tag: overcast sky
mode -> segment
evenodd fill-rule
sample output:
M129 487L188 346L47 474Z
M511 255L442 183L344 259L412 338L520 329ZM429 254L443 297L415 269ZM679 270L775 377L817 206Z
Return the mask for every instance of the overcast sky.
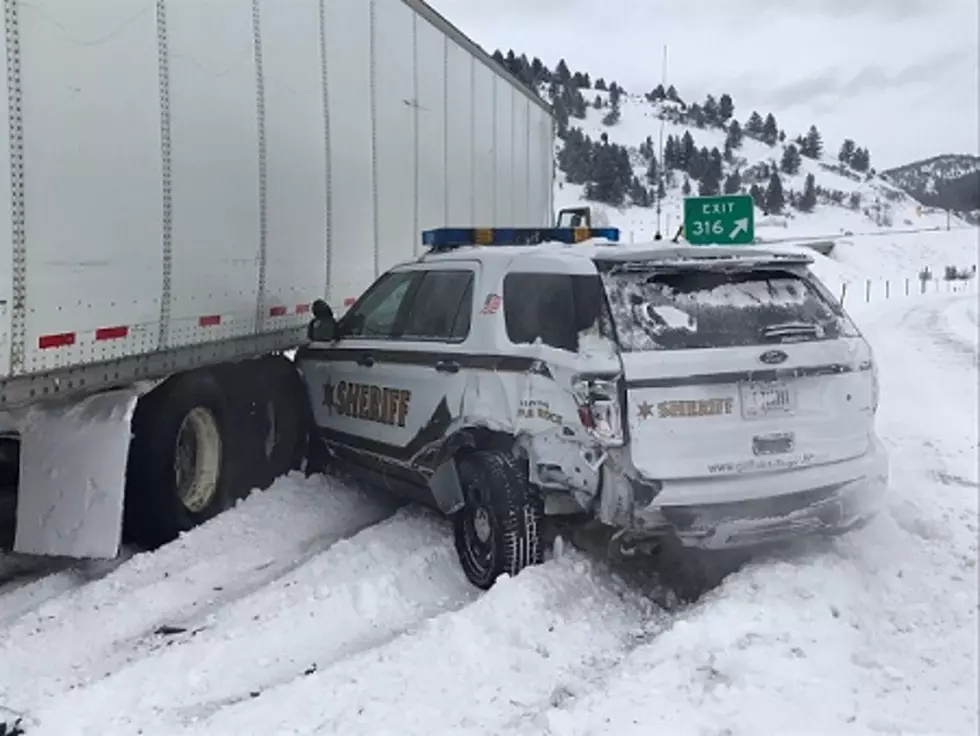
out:
M668 44L667 82L675 85L685 100L728 91L735 99L737 115L743 121L751 110L772 111L791 136L816 123L833 149L847 136L871 149L873 165L881 169L944 152L980 153L979 0L429 0L430 4L485 48L512 48L540 58L551 66L563 56L572 68L617 81L632 92L648 91L660 81L663 44Z

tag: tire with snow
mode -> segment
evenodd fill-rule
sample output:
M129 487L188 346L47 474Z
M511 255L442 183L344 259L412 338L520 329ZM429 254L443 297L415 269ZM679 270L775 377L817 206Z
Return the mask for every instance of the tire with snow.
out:
M491 588L497 577L505 572L513 577L526 567L543 562L542 531L543 505L540 499L528 485L525 475L515 459L500 451L478 451L464 455L458 462L458 470L466 501L464 508L453 516L455 543L461 566L468 579L477 587L485 590Z
M262 447L265 464L261 479L264 487L291 470L300 468L306 451L305 446L309 429L310 415L305 387L293 362L281 356L271 356L257 361L262 396L265 401L264 432L262 438Z
M213 517L229 506L233 495L228 467L241 452L240 434L229 408L228 400L219 382L211 372L202 370L173 377L140 400L133 418L133 437L129 453L125 501L125 537L143 547L154 548L175 539L179 534Z

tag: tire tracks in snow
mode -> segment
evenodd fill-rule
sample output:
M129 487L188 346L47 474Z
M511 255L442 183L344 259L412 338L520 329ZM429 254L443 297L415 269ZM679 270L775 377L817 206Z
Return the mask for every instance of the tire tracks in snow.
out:
M16 711L30 712L47 699L106 677L147 653L162 626L189 619L252 594L331 546L392 514L395 505L318 477L306 479L296 473L160 549L136 555L100 579L50 595L45 595L46 577L33 584L39 605L7 620L0 630L0 702Z

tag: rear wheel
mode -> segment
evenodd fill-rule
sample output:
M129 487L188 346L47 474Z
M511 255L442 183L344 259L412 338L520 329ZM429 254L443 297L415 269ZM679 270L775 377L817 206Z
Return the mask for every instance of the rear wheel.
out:
M515 458L498 451L479 451L463 456L458 462L459 473L465 496L465 507L453 516L455 543L461 566L468 579L478 588L489 589L499 575L505 573L514 576L526 567L541 563L543 559L542 539L543 503L527 484L526 478Z
M207 371L198 371L173 377L140 400L133 419L133 434L127 466L127 483L125 501L125 530L127 540L152 548L173 540L181 533L211 518L229 506L233 496L228 469L241 448L239 429L232 420L225 394L215 377Z

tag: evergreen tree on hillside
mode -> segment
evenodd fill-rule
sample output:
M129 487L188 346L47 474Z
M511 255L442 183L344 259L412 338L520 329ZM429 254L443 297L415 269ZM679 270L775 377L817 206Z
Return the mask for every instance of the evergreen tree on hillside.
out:
M723 190L724 194L736 194L740 192L742 187L742 179L739 170L735 169L725 180Z
M692 190L689 178L685 175L684 180L682 187L682 194L685 196L690 196Z
M771 176L764 197L764 210L769 214L780 214L785 206L785 197L781 180L778 173L774 171Z
M607 91L607 85L603 77L599 77L595 82L594 88L598 91Z
M802 161L800 152L794 144L791 144L785 148L780 165L780 170L789 175L794 175L798 173L800 169Z
M679 161L679 151L678 144L673 135L669 135L664 143L663 158L663 166L668 170L681 168Z
M714 96L709 94L706 99L702 109L703 109L704 120L707 125L715 126L721 123L719 108L719 105Z
M815 125L811 125L804 139L800 149L800 153L805 156L812 159L819 159L823 152L823 144L821 135Z
M652 91L646 94L646 99L650 102L658 102L666 99L666 92L662 84L658 84Z
M602 123L607 126L614 126L620 121L621 113L620 107L618 99L614 101L610 100L610 109L602 119Z
M662 201L666 197L666 193L665 186L663 179L661 179L658 184L657 189L657 195L658 199Z
M632 179L629 190L629 195L631 200L634 205L647 208L650 204L650 199L649 192L635 175Z
M743 142L743 131L741 126L737 120L733 120L729 126L726 138L726 146L730 146L734 150L741 149Z
M722 156L718 149L714 148L706 157L705 168L700 178L699 193L702 196L713 196L719 194L721 190L721 182L723 174Z
M603 108L603 101L601 95L596 95L596 96L593 102L593 107L598 110Z
M854 152L851 159L851 166L855 171L862 172L867 172L870 168L870 154L867 148L863 148L857 147Z
M677 169L688 170L690 163L695 156L696 148L693 137L690 132L686 130L681 140L681 147L679 153Z
M701 106L697 103L693 103L687 111L686 116L689 121L695 126L702 129L705 125L705 115Z
M757 183L753 183L750 188L749 193L753 199L755 206L762 210L765 210L765 195L763 190Z
M556 120L557 134L559 138L566 138L569 120L569 115L568 110L561 96L554 98L552 105L552 111Z
M773 114L769 113L766 117L762 127L761 138L763 142L770 146L775 146L778 140L779 130L777 122Z
M813 211L817 203L817 194L814 175L808 172L805 182L803 192L797 204L798 209L808 213Z
M623 90L614 82L610 85L609 94L610 103L615 106L619 106Z
M726 93L721 95L719 102L719 120L721 124L724 124L733 118L735 109L732 97ZM733 121L733 123L737 123L737 121Z
M745 124L745 133L751 137L758 139L762 138L764 123L763 119L757 111L753 111Z
M666 99L675 102L680 103L682 102L674 85L670 85L666 92Z
M709 152L705 146L695 150L690 159L686 170L692 179L699 181L704 174L708 166Z
M650 186L656 186L659 181L659 169L658 162L655 155L651 155L646 173L646 180Z
M555 68L555 74L560 83L566 86L570 85L571 75L567 64L563 58L561 58Z
M838 160L845 165L851 165L856 149L856 145L853 139L845 139L838 154Z

